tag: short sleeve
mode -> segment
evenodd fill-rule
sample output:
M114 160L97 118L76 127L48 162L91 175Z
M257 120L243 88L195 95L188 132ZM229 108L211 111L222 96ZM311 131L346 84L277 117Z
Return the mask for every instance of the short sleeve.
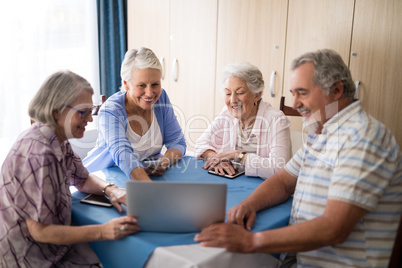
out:
M304 154L304 149L302 146L296 153L288 162L284 167L286 171L290 174L295 177L298 177L303 160Z
M395 171L398 170L398 151L396 142L389 142L393 138L389 131L380 139L376 139L374 131L362 135L360 139L348 141L343 149L339 153L339 157L333 172L331 179L331 185L329 193L329 198L347 202L371 211L376 207L385 190L389 185L395 176Z
M81 158L76 154L74 152L71 147L72 146L68 143L66 144L67 152L66 156L67 170L69 176L70 184L74 186L78 185L82 183L88 178L89 174L88 170L84 167Z

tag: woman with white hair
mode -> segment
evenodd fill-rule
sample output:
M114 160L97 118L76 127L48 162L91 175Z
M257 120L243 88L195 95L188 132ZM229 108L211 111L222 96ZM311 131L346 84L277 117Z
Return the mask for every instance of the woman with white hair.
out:
M29 108L29 115L36 122L30 128L20 135L12 147L2 166L0 177L0 249L0 267L99 267L99 260L88 244L83 242L102 240L115 240L140 231L134 217L126 216L114 219L104 224L83 226L71 226L72 199L69 187L73 185L82 192L108 196L115 207L121 212L123 211L121 204L125 204L125 191L89 173L82 164L81 160L73 151L67 139L74 138L82 138L88 122L92 121L92 113L94 109L92 101L93 89L85 79L71 71L61 71L50 76L43 84L31 102Z
M120 91L109 97L99 111L99 134L96 146L83 161L88 170L92 172L116 165L132 180L141 180L150 181L149 175L157 176L163 174L168 167L179 160L185 154L186 144L181 128L175 116L173 107L165 91L161 86L162 67L156 55L148 47L138 49L132 49L126 52L121 68L122 87ZM157 158L161 164L150 167L144 167L142 161L147 158ZM159 155L164 144L167 150L163 156Z
M291 157L290 122L280 110L274 108L268 103L261 101L264 88L264 82L262 74L256 66L246 62L237 62L224 67L221 90L224 96L226 106L220 114L197 141L195 149L197 158L205 158L207 163L202 167L209 170L214 169L216 173L234 175L237 168L244 168L246 176L254 176L266 179L281 169Z

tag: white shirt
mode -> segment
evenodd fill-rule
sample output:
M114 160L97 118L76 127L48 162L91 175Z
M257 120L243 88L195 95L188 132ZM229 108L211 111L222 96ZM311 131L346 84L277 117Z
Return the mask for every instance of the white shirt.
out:
M130 142L134 150L134 152L137 156L137 159L141 161L145 159L158 153L161 149L163 145L162 135L160 129L158 122L156 119L153 109L152 112L152 122L150 127L146 133L142 136L138 135L130 126L130 124L128 124L126 135Z

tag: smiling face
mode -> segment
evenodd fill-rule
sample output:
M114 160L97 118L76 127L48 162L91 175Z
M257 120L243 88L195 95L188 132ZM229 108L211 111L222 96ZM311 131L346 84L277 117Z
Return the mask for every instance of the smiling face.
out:
M124 85L127 91L126 104L128 109L132 108L136 109L140 108L142 110L151 110L153 106L159 98L161 94L161 73L158 69L149 68L145 69L133 69L130 81L124 81Z
M54 117L57 123L56 131L55 132L60 142L64 141L71 138L82 138L84 134L87 123L94 121L90 112L86 117L81 117L79 112L69 108L65 108L62 112L54 112ZM84 92L80 94L70 106L74 108L82 111L86 111L91 110L93 105L92 98L92 93L88 91L84 91Z
M225 99L225 103L230 113L236 118L244 122L250 119L251 117L256 115L258 107L253 104L260 98L262 93L255 94L250 91L248 87L246 82L242 79L237 77L229 77L224 84Z
M305 119L311 122L314 121L318 122L320 128L322 128L323 124L328 120L325 108L330 104L337 100L335 94L331 92L328 96L324 94L324 91L318 86L313 83L314 67L313 63L304 63L295 69L292 75L291 82L291 90L290 90L294 97L294 103L293 108L298 110Z

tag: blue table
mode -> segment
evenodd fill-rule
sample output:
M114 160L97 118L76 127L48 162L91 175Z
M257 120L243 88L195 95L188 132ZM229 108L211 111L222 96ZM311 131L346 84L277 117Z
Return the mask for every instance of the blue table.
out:
M143 267L155 248L162 246L182 245L189 244L196 244L193 240L195 233L164 233L141 232L116 241L106 241L90 242L91 246L97 254L101 261L104 267ZM244 199L249 196L254 189L263 181L258 178L248 177L244 175L232 180L209 174L202 168L204 160L197 160L190 156L186 156L167 170L163 176L159 177L151 177L155 181L209 182L215 182L226 183L228 186L226 210L238 204ZM80 200L87 195L76 191L73 195L73 204L72 215L74 224L79 225L97 224L104 223L112 219L126 214L125 210L121 215L115 208L106 208L80 203ZM252 232L254 232L282 227L287 225L289 219L292 200L290 199L285 202L272 208L262 211L257 214L257 219L253 227ZM117 167L113 167L98 172L97 175L122 188L125 188L125 183L128 179L126 175Z

